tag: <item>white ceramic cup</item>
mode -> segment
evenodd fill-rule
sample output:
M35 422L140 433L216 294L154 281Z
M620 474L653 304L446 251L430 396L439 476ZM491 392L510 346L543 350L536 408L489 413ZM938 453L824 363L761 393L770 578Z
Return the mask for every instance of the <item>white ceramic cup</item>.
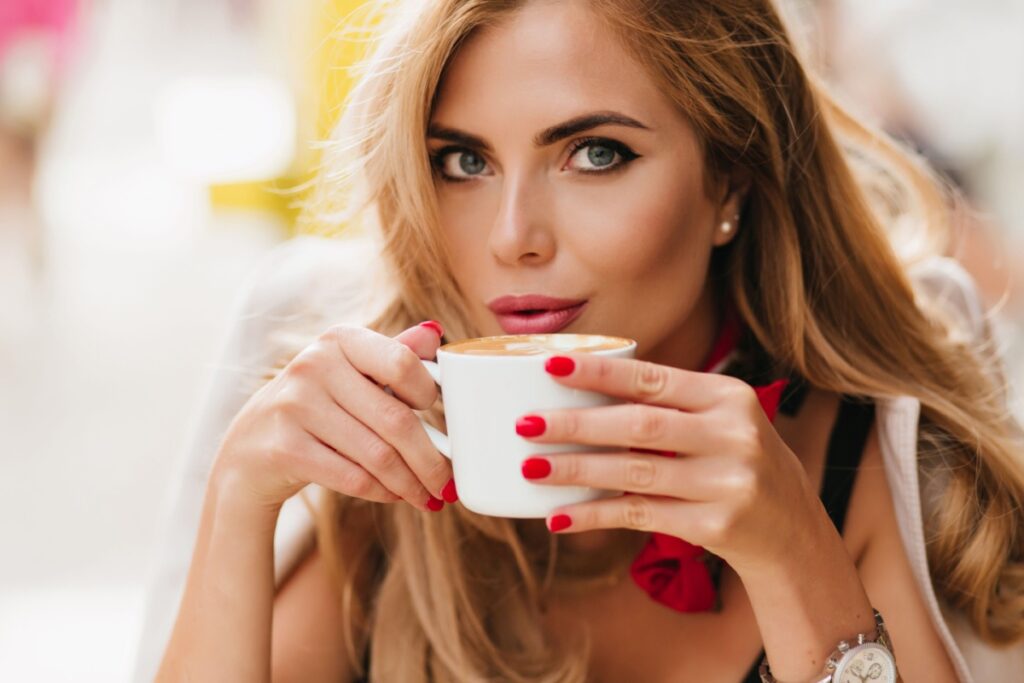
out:
M513 518L546 518L556 507L617 495L621 492L575 486L537 484L524 478L521 469L522 461L531 455L550 452L621 450L611 447L537 443L520 436L514 431L517 419L536 411L609 405L625 401L602 394L565 387L548 374L544 367L546 359L561 352L587 352L605 356L635 358L636 341L600 335L565 334L515 335L480 339L544 339L544 350L533 355L510 355L452 352L451 347L465 345L466 341L447 344L439 349L436 362L421 361L440 387L444 404L447 435L423 422L427 432L438 451L451 459L460 502L469 509L480 514ZM626 345L617 348L593 350L589 348L609 339L625 341Z

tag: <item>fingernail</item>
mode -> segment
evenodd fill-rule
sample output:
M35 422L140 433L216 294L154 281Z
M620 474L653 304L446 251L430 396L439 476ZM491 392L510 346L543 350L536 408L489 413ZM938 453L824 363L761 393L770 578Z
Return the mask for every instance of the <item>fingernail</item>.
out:
M523 461L521 468L523 476L527 479L540 479L548 476L551 471L551 464L546 458L538 457L530 457Z
M442 498L448 503L455 503L458 499L456 487L454 479L450 479L442 490Z
M566 376L572 373L575 368L575 363L573 359L565 356L551 356L545 363L545 370L549 373L556 376Z
M428 328L432 330L437 334L439 338L444 336L444 332L442 326L438 322L430 320L423 322L419 326Z
M518 419L516 423L516 433L521 436L532 437L542 435L546 428L546 424L543 418L538 416L525 416Z
M551 517L548 522L548 527L551 532L557 532L565 529L571 526L572 521L569 515L563 514L556 514Z
M426 504L428 508L432 511L436 512L441 510L444 505L443 501L432 496L429 496Z

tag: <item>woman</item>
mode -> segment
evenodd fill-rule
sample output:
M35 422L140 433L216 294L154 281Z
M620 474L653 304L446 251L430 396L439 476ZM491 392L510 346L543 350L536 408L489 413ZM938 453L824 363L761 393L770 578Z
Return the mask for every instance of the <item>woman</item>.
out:
M339 144L321 176L319 216L372 219L393 289L387 307L365 326L324 324L237 413L216 451L187 585L159 678L215 680L556 681L733 681L762 680L821 680L840 641L879 635L873 609L882 614L903 680L971 680L957 642L1020 647L1022 590L1020 432L1008 413L996 359L970 339L940 299L915 290L893 248L900 228L941 225L944 198L918 163L843 113L805 73L770 2L432 0L402 6L352 97L340 130L355 137ZM436 389L416 358L432 358L441 341L532 329L622 334L638 340L637 359L606 362L571 353L547 366L558 382L628 398L634 407L525 415L515 429L534 441L617 445L620 452L563 454L524 462L524 475L543 485L588 484L631 494L557 510L545 522L476 516L458 505L448 462L434 450L412 411L429 409L439 423ZM274 596L273 531L283 502L311 481L329 491L318 514L317 547ZM906 482L887 477L915 459L935 501L921 525L900 532ZM529 293L558 299L520 304L536 310L574 307L574 316L491 309L496 297ZM920 410L916 445L890 443L906 402ZM953 641L934 601L967 619L972 633ZM929 576L918 578L925 559L909 559L926 530ZM895 680L865 668L857 680Z

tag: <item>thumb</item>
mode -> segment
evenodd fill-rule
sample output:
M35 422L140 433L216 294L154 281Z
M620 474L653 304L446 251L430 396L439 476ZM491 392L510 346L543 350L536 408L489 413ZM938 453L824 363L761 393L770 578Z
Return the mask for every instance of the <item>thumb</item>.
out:
M395 336L396 339L410 348L422 359L433 360L440 345L443 334L443 329L440 324L435 321L426 321L407 329Z

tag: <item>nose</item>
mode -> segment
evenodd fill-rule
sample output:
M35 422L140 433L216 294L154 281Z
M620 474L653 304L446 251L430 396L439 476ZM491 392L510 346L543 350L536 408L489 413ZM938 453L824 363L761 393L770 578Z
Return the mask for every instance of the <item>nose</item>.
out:
M489 238L489 248L497 260L510 266L525 265L538 265L549 261L555 253L555 239L550 225L551 215L546 189L542 183L531 182L522 176L507 176L497 213Z

